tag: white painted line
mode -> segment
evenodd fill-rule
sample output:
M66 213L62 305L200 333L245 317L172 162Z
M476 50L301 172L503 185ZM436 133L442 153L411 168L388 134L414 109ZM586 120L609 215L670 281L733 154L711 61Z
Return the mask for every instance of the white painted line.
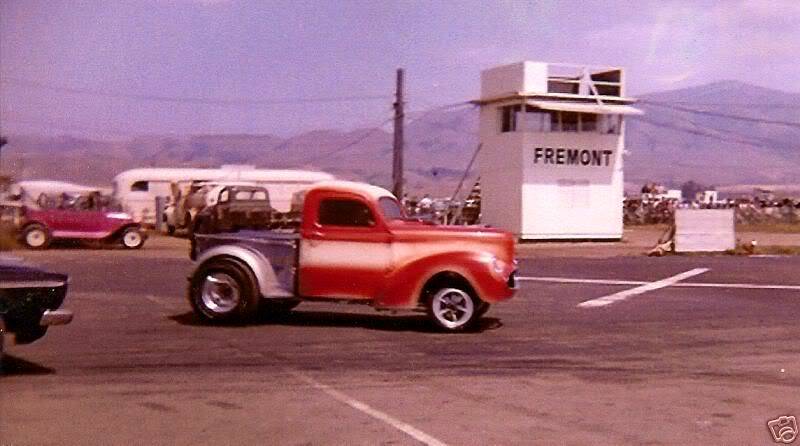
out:
M403 432L418 441L426 445L433 446L447 446L445 443L429 435L414 427L368 405L313 379L303 374L292 371L290 373L333 398L351 407L385 423Z
M800 291L800 285L782 285L764 284L742 283L708 283L686 282L681 282L670 285L674 287L720 288L746 289L783 290L793 290ZM545 282L575 284L591 284L614 285L643 285L651 282L642 281L611 280L599 279L577 279L561 277L517 277L517 281Z
M650 282L638 281L612 280L600 279L578 279L558 277L517 277L517 281L531 281L542 282L565 283L575 283L580 284L584 283L589 284L620 285L642 285Z
M654 282L644 284L634 288L598 298L582 302L577 306L583 308L591 308L609 305L646 292L651 291L670 286L684 279L698 275L708 271L708 268L696 268L689 271L684 272L671 277Z
M759 284L737 283L732 283L728 284L722 283L703 283L685 282L672 285L676 287L687 287L710 288L723 288L746 289L782 290L795 290L800 291L800 285L779 285Z

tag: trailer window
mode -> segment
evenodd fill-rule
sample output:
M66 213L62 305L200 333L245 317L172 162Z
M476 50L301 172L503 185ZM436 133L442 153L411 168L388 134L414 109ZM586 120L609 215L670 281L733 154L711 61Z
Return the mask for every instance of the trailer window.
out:
M135 181L131 186L131 191L134 192L145 192L149 191L149 182L147 181Z
M324 225L354 227L368 227L375 225L375 220L370 210L366 204L358 200L346 199L325 199L320 203L318 219L320 224Z
M223 203L228 202L230 197L230 193L228 189L224 189L219 195L218 203Z

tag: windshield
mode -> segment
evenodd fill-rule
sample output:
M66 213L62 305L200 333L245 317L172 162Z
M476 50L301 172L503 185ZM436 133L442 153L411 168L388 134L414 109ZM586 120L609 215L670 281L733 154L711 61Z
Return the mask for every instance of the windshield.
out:
M386 220L401 220L405 219L402 209L396 199L389 197L381 197L379 200L379 204L383 215Z

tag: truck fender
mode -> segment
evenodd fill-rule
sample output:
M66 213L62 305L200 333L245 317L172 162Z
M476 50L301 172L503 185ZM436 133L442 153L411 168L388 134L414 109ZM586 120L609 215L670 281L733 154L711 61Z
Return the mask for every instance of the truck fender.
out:
M425 284L438 273L445 272L455 273L465 278L481 299L487 302L492 302L505 298L507 293L504 281L500 275L493 273L493 264L495 257L490 254L482 252L448 252L420 259L399 267L387 277L386 285L381 291L376 301L377 306L411 308L417 306Z
M293 290L289 289L285 289L281 286L270 261L266 257L251 249L238 245L221 245L203 252L196 262L198 268L206 262L212 259L220 257L228 257L233 258L241 262L249 268L258 282L257 285L261 295L264 298L277 298L294 297Z

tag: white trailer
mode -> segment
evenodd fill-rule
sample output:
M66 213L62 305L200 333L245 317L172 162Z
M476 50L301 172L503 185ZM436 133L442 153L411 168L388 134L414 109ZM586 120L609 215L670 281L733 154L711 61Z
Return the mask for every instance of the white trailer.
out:
M578 66L526 61L482 71L481 98L473 102L480 106L480 139L482 146L478 159L482 191L482 222L515 233L521 240L620 240L622 235L624 115L642 113L630 105L636 100L624 97L623 71L619 68Z
M180 186L195 182L248 182L267 188L273 208L281 212L289 212L291 205L292 195L318 182L335 179L332 175L323 172L299 170L287 170L257 169L252 166L230 165L215 169L187 168L137 168L120 173L113 179L113 193L115 198L136 221L148 224L155 224L155 201L158 196L168 197L172 195L173 185Z

